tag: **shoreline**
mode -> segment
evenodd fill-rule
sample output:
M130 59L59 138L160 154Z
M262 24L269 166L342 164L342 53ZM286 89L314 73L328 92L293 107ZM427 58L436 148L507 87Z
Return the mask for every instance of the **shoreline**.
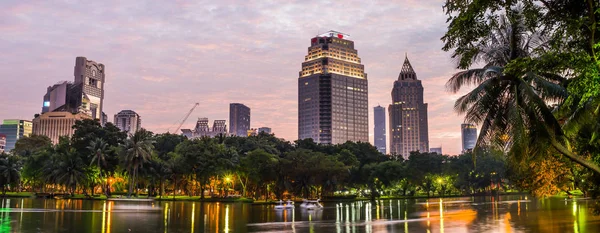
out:
M77 194L73 197L67 196L62 196L59 198L46 198L49 199L80 200L103 201L107 200L114 201L129 201L146 202L155 201L159 202L166 201L177 201L202 202L243 203L247 203L255 205L268 205L275 204L280 200L254 200L250 198L234 197L236 198L213 198L209 197L203 199L199 196L177 196L149 197L145 196L133 197L126 197L122 195L115 195L107 198L106 196L102 195L86 196L81 194ZM382 200L403 200L437 198L454 198L477 197L505 196L514 195L529 195L529 192L510 192L512 193L488 194L462 195L449 195L441 196L437 195L427 196L423 195L409 196L385 196L376 198L377 201ZM38 198L43 199L43 197L36 197L36 194L31 192L18 192L20 193L7 192L6 195L0 195L0 198ZM344 202L369 201L370 197L356 197L348 198L341 197L339 198L332 198L322 199L321 202ZM551 197L565 197L565 194L558 194ZM292 201L300 203L303 199L297 198ZM572 197L580 197L579 195L575 195Z

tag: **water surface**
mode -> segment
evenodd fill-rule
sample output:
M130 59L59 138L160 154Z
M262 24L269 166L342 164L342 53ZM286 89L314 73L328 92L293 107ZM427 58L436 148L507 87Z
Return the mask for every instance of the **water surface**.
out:
M366 201L346 202L325 202L323 210L311 211L303 210L297 204L295 210L274 210L272 205L256 205L241 203L210 203L169 201L165 202L127 202L74 200L30 199L11 198L1 199L0 220L0 232L96 232L100 233L121 232L212 232L216 233L231 232L344 232L361 233L384 232L532 232L600 232L600 217L592 215L589 209L594 202L590 200L566 200L558 198L532 199L524 196L492 197L397 200L385 200L372 203Z

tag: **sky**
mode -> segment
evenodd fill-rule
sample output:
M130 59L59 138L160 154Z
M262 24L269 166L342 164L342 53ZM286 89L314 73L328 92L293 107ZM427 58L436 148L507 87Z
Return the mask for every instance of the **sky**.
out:
M124 109L132 109L142 116L142 127L158 133L172 131L194 104L200 103L182 128L193 128L198 117L228 120L229 103L238 102L251 107L251 127L271 127L276 136L292 141L297 140L297 89L298 75L312 37L330 30L336 30L350 35L368 74L369 90L369 119L370 139L373 143L373 107L380 105L386 107L391 103L391 91L400 71L406 53L424 87L424 100L428 103L430 147L442 146L444 154L459 154L461 149L460 125L465 118L453 111L454 101L461 95L448 93L444 86L449 77L457 71L450 53L440 50L443 44L440 39L448 28L442 7L443 0L326 1L321 0L275 1L188 1L180 0L158 1L122 1L114 0L92 1L59 0L45 1L1 0L0 5L0 119L32 119L33 115L41 111L43 97L47 87L64 80L72 81L75 58L79 55L106 65L106 77L104 111L112 122L113 115Z

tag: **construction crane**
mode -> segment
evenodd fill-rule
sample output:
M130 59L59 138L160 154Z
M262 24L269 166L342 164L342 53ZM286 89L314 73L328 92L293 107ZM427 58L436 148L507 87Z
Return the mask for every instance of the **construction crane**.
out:
M199 105L199 103L195 103L194 105L185 116L181 122L180 122L178 126L174 132L176 135L180 129L185 122L191 114L195 108Z

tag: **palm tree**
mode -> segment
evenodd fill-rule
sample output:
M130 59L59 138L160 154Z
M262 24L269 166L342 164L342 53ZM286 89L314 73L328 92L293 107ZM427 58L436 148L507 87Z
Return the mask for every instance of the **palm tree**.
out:
M10 156L3 154L1 159L0 157L0 180L2 184L2 192L4 196L6 193L6 185L18 185L21 177L20 173L22 166L21 162L17 156Z
M475 55L473 59L473 63L485 63L483 68L466 70L454 74L446 84L448 90L453 93L459 92L463 87L471 85L477 86L473 90L456 100L454 108L457 112L465 115L465 122L479 124L481 129L476 148L480 148L485 145L493 144L508 148L509 153L516 157L532 154L543 154L552 147L561 154L573 161L600 174L599 166L575 154L567 147L568 143L560 124L549 107L551 103L561 103L567 98L566 79L556 74L548 72L531 72L532 67L523 64L529 60L535 60L540 52L545 50L547 46L543 33L528 31L524 25L524 18L518 9L508 11L506 16L503 16L487 38L474 46ZM455 52L459 60L462 54Z
M139 169L144 163L150 159L153 149L153 144L151 132L144 129L140 129L128 138L122 146L122 155L126 164L125 164L127 168L130 175L130 179L128 193L128 197L130 197L133 189L134 189L137 179L137 174Z
M86 148L91 151L93 156L91 162L90 166L96 162L96 164L100 172L99 171L99 176L101 184L102 189L105 195L108 196L108 193L105 187L105 185L102 174L102 166L106 164L106 158L107 148L108 144L103 140L100 138L96 138L95 140L91 141L89 146Z
M51 164L47 167L46 171L50 171L49 179L51 179L55 182L59 184L65 185L69 190L71 195L74 195L78 184L80 184L84 182L86 178L85 167L84 163L81 157L72 149L64 153L55 154L56 158L54 161L55 163Z

